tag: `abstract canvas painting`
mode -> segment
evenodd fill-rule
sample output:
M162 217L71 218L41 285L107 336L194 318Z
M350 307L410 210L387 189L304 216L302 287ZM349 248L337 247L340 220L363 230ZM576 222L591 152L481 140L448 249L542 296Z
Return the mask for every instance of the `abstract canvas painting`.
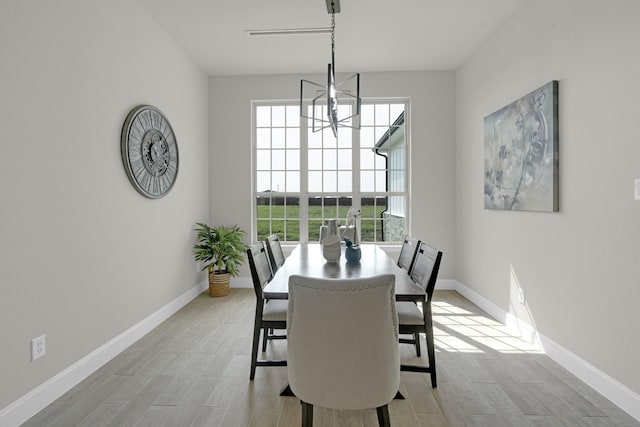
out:
M552 81L484 118L484 205L485 209L558 212L558 81Z

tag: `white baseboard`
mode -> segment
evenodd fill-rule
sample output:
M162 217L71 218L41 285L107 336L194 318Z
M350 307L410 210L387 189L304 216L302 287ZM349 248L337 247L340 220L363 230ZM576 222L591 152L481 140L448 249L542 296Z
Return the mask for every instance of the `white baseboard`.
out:
M230 287L235 288L253 288L253 282L251 277L234 277L230 279Z
M0 427L16 427L23 423L68 391L160 324L201 293L209 286L204 282L194 287L138 323L101 346L75 363L26 394L0 411Z
M456 280L438 280L436 289L442 289L455 290L500 322L519 332L526 341L532 343L537 343L544 352L552 359L637 420L640 421L640 395L606 374L557 343L541 334L530 325L520 320Z

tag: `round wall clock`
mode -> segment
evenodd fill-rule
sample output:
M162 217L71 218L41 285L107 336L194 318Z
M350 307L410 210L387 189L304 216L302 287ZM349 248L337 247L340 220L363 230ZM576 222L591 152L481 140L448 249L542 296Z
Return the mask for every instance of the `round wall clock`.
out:
M123 164L129 179L138 192L149 198L161 198L169 192L175 182L178 171L178 150L176 140L170 123L161 111L153 106L143 105L133 108L126 118L122 129L121 140L121 149Z

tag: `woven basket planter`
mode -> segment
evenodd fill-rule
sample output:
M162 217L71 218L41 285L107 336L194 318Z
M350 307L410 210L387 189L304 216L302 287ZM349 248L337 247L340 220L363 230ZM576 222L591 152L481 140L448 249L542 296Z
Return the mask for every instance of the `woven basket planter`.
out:
M209 272L209 293L211 297L220 297L225 296L229 294L229 288L230 274L226 273L219 273Z

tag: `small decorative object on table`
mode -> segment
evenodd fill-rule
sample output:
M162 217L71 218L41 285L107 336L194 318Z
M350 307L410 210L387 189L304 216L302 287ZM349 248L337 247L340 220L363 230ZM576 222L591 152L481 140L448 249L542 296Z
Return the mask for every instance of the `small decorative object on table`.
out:
M337 219L328 219L327 221L326 219L327 224L320 227L320 236L319 240L321 244L322 243L325 237L332 235L338 235L338 232Z
M332 234L325 237L322 242L322 252L325 259L329 262L337 262L341 255L341 247L340 238L336 234Z
M346 248L345 252L345 256L348 262L353 262L355 263L360 261L361 257L361 250L358 245L354 245L352 241L346 238L345 239Z

